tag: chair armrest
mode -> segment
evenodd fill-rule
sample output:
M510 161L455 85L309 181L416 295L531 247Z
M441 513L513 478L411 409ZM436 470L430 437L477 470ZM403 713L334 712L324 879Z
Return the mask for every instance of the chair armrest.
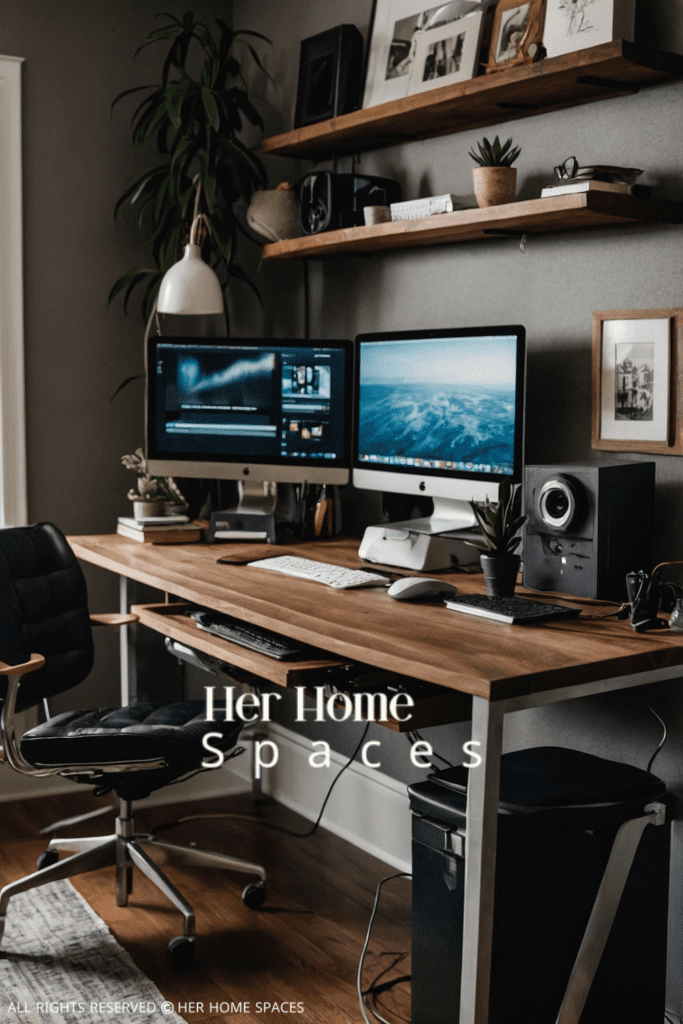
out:
M100 613L96 614L90 614L90 620L91 626L104 626L117 628L125 625L132 624L139 621L139 616L135 614L131 613L126 614L122 613Z
M39 654L33 653L29 661L18 665L8 665L0 660L0 676L8 676L12 675L19 676L36 670L42 668L45 663L45 657Z

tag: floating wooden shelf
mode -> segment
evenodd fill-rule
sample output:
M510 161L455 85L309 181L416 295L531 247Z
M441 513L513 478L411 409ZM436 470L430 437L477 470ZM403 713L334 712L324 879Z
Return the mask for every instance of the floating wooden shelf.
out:
M409 141L451 134L636 92L642 86L665 83L683 74L683 57L619 40L505 71L479 76L466 82L439 88L361 110L265 139L263 153L322 159L332 154L355 153Z
M391 222L372 226L355 227L295 238L265 245L263 249L263 259L283 259L329 256L352 253L368 253L385 250L463 242L509 234L536 234L641 222L677 224L683 220L683 203L640 198L614 193L593 191L524 201L483 209L468 209L412 221Z

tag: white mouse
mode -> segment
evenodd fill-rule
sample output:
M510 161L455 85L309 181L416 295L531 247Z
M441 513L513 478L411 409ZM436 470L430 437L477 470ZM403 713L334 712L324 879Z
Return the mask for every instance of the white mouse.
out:
M396 600L409 601L422 600L430 598L443 598L454 595L457 591L457 587L443 580L420 577L407 577L394 582L387 590L388 595Z

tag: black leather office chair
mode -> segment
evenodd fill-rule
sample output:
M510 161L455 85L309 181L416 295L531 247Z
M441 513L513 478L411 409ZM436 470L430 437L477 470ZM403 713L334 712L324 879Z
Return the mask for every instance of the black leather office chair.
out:
M97 795L112 791L119 797L119 811L114 834L76 839L53 838L38 862L38 871L5 886L0 893L0 941L11 896L34 887L110 865L116 866L116 896L118 905L125 906L132 887L132 866L137 866L184 915L183 934L172 940L166 951L175 967L190 964L194 954L194 911L142 847L151 845L184 863L254 873L259 880L246 886L241 898L250 907L260 906L265 898L265 871L259 866L218 853L189 848L133 832L132 802L199 769L207 754L201 742L205 732L220 733L210 744L231 756L242 750L235 747L242 723L204 720L205 703L195 700L165 705L139 703L123 708L89 709L65 712L26 732L20 739L16 737L15 714L80 683L89 675L93 662L93 645L85 579L77 561L62 533L54 525L44 524L0 530L0 734L3 758L21 774L37 776L60 775L95 788ZM70 851L73 855L59 861L59 851Z

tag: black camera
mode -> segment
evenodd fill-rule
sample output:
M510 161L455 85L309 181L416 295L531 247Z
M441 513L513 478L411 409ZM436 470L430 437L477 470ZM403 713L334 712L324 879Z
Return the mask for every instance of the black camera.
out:
M304 179L301 188L301 230L304 235L312 235L327 231L365 224L363 210L367 206L390 205L401 200L401 186L395 180L372 176L321 171L310 174Z

